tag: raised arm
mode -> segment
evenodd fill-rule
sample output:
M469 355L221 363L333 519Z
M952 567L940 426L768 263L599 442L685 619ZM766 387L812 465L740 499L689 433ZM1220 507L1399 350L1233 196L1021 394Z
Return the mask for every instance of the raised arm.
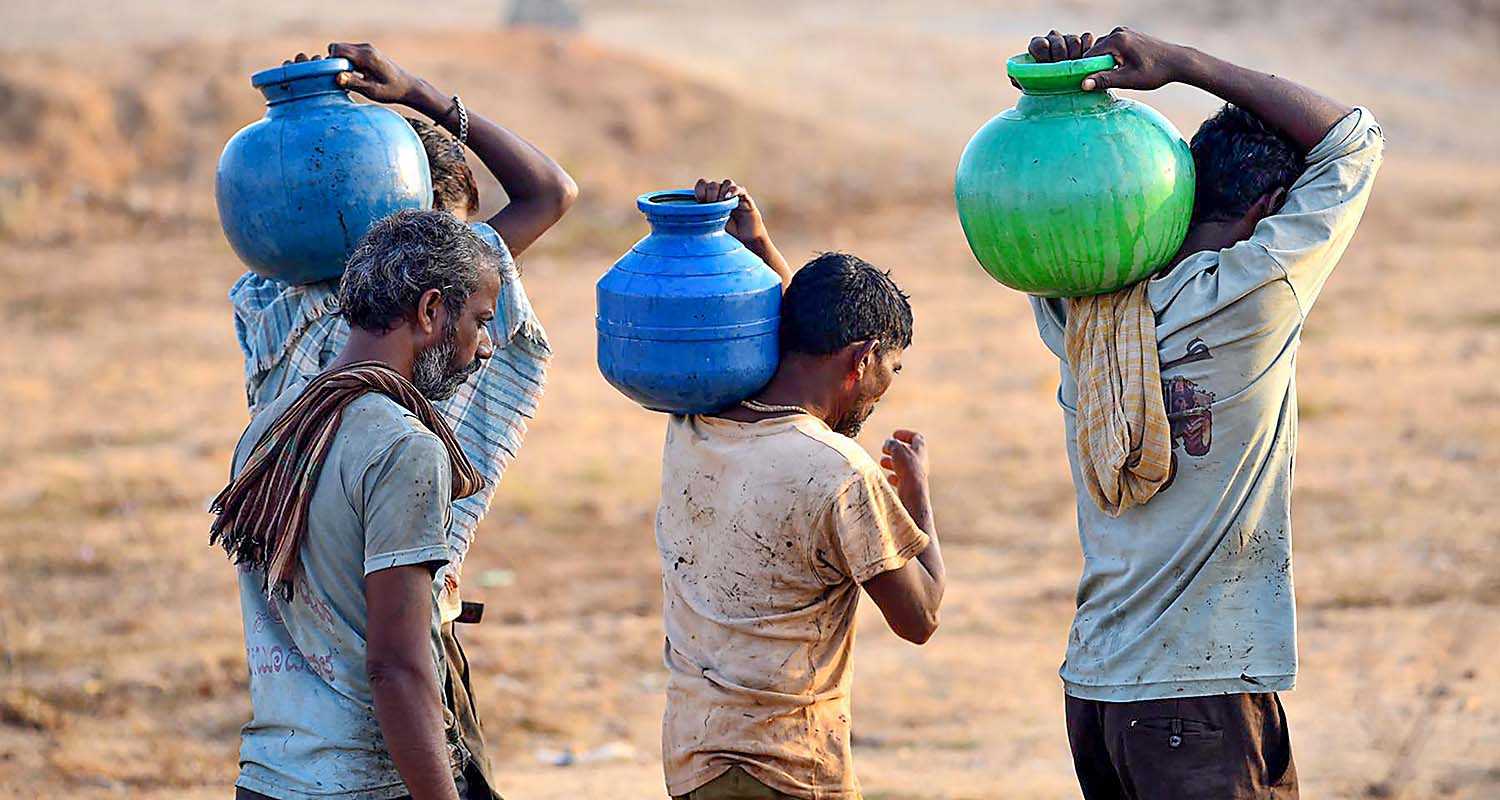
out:
M513 255L517 257L565 214L577 197L577 184L557 163L521 136L469 109L467 144L499 182L510 202L489 220ZM460 117L450 95L440 91L426 80L403 69L369 44L330 43L329 55L349 59L355 71L341 76L341 85L378 102L399 103L427 116L456 136L460 131Z
M881 462L904 507L929 539L928 547L900 568L877 575L862 585L879 608L893 631L902 638L917 644L924 644L938 628L939 612L945 589L945 568L940 550L932 507L927 475L928 462L925 443L921 434L907 430L897 430L884 446Z
M733 197L739 197L739 204L732 213L725 231L733 236L777 273L782 282L783 290L790 283L792 272L788 264L770 237L760 212L753 198L746 190L731 179L712 181L701 178L695 184L695 199L701 203L713 203Z
M1312 150L1336 123L1352 111L1352 107L1333 100L1303 85L1272 75L1242 67L1187 46L1175 44L1121 26L1094 42L1090 33L1079 36L1060 35L1057 31L1033 38L1027 51L1040 62L1109 54L1118 62L1115 69L1086 76L1080 86L1087 92L1112 88L1150 90L1175 82L1195 86L1252 113L1288 137L1305 152Z

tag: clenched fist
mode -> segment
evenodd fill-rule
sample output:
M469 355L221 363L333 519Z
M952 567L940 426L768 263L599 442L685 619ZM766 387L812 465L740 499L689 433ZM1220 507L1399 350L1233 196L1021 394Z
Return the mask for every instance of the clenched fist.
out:
M898 495L910 510L914 504L925 504L929 494L928 477L929 463L927 449L924 437L916 431L901 429L895 431L882 447L881 465L887 472L887 479L896 490Z

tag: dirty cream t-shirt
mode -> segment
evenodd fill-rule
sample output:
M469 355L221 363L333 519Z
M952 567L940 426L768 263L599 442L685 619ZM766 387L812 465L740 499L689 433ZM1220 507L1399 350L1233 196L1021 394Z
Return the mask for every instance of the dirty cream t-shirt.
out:
M850 751L850 659L860 584L904 564L927 547L928 539L902 506L877 464L859 445L812 416L797 414L751 423L701 416L671 418L664 449L662 491L656 529L664 576L665 661L670 671L662 746L668 791L675 796L687 793L737 765L779 792L806 798L858 798Z

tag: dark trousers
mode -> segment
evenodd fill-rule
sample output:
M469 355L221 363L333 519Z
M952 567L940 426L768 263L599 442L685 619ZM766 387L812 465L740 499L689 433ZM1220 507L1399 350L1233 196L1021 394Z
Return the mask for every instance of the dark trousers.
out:
M447 683L445 691L449 706L455 716L460 736L471 757L465 775L469 784L469 796L481 800L502 800L495 787L493 768L488 757L481 724L473 701L469 663L456 635L455 623L446 623L440 630L446 658ZM461 796L466 796L461 785Z
M1086 800L1295 800L1299 794L1284 710L1276 693L1257 693L1114 703L1066 697L1067 729L1077 776Z

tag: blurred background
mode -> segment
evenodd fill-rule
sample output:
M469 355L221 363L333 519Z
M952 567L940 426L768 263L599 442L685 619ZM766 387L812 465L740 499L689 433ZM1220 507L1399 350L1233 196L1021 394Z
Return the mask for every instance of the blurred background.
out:
M543 406L466 563L466 597L488 603L486 622L465 631L503 792L510 798L662 797L658 736L662 699L660 592L652 530L663 420L613 393L594 369L592 282L646 229L631 200L640 192L731 175L753 191L787 257L798 264L819 249L849 249L889 269L913 297L917 331L904 374L868 427L867 447L898 425L922 429L932 443L937 510L952 577L943 630L923 649L899 642L867 607L856 652L855 760L869 799L1076 797L1057 680L1080 562L1055 389L1058 365L1037 340L1024 298L992 282L971 260L951 206L952 169L971 132L1015 100L1002 61L1047 28L1102 33L1121 23L1294 79L1375 111L1388 136L1387 162L1363 225L1309 322L1300 361L1301 428L1295 530L1302 666L1298 689L1285 697L1305 796L1317 798L1500 797L1500 560L1495 496L1500 465L1500 134L1500 1L1462 0L919 2L490 1L315 3L251 0L0 0L0 686L0 796L228 797L249 700L232 568L207 542L207 502L225 480L230 452L247 416L226 291L241 270L218 229L212 194L216 158L228 136L263 113L248 74L334 40L365 41L543 147L576 176L583 196L571 214L521 260L526 284L557 349ZM1189 136L1217 101L1177 86L1145 97ZM488 182L483 205L497 209L504 197Z

